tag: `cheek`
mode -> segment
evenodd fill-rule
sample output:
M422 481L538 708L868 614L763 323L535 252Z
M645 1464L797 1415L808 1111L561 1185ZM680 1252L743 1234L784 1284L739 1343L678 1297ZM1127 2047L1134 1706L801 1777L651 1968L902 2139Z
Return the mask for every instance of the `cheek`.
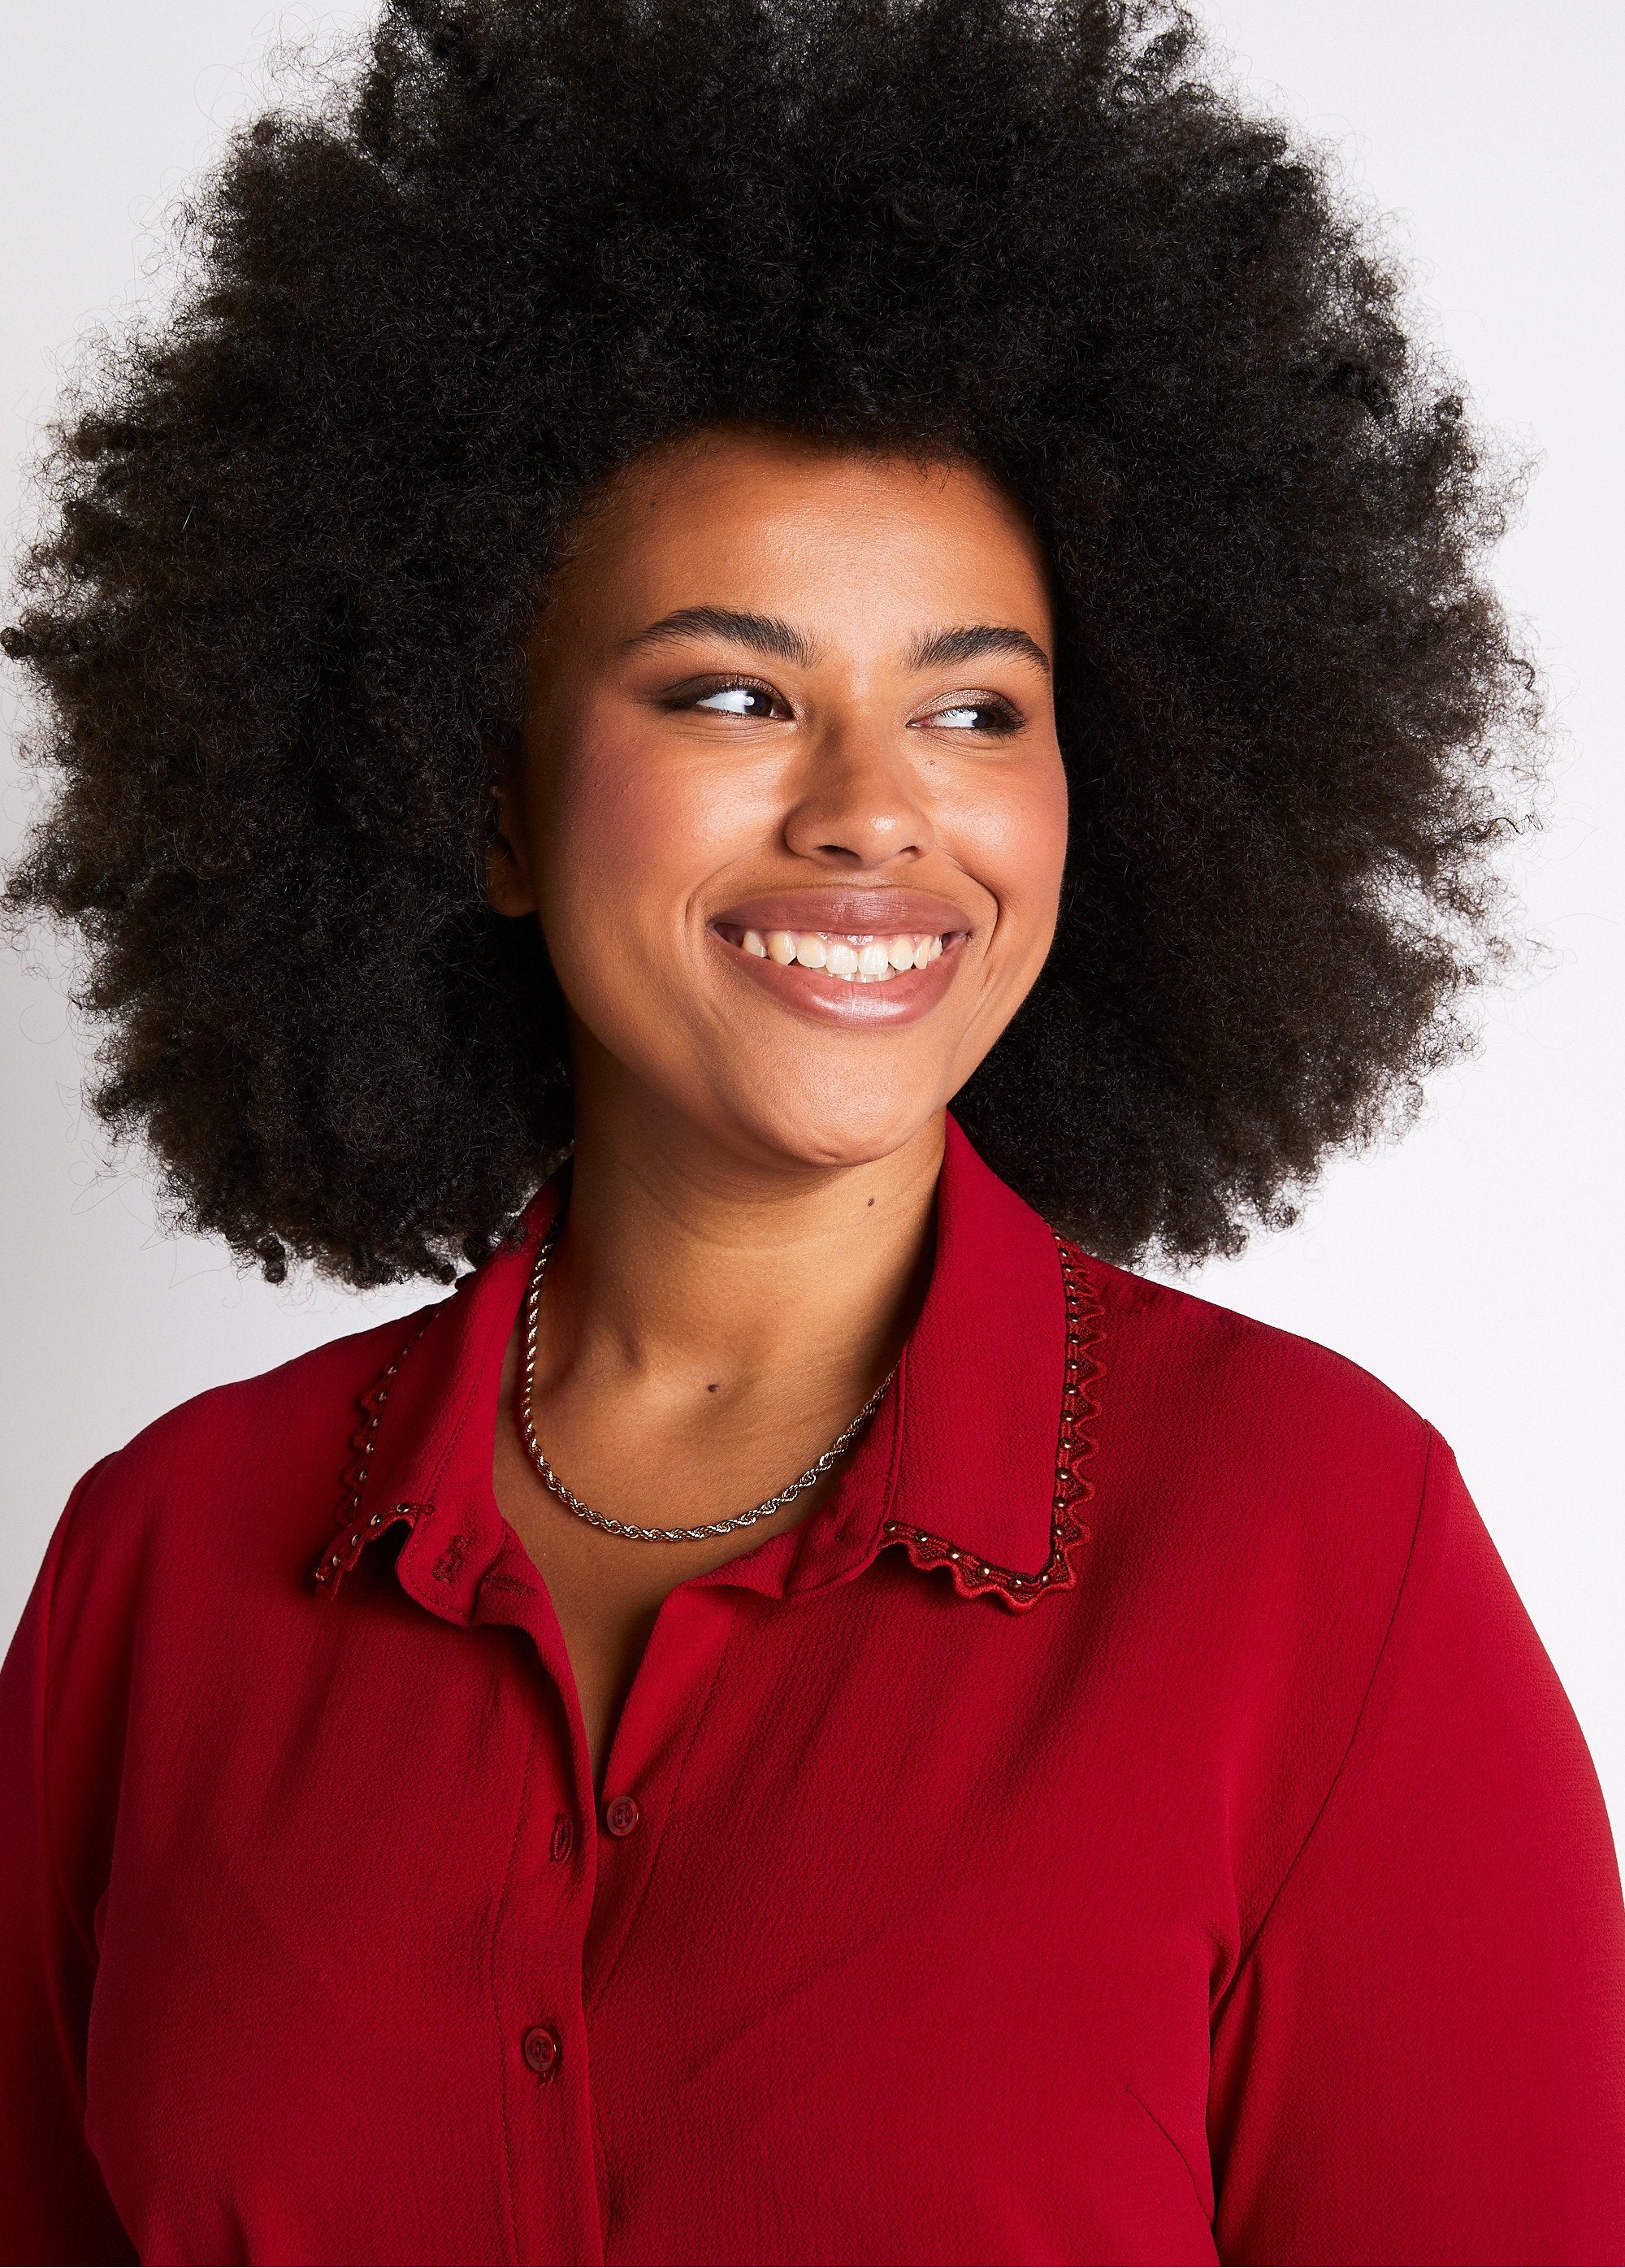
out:
M1057 748L1048 757L1008 774L997 783L997 791L967 799L957 821L962 860L997 900L1011 943L1047 943L1054 925L1064 867L1068 824L1068 792L1064 769Z
M711 871L728 836L726 798L712 792L703 766L672 762L670 748L655 750L635 731L612 721L584 722L554 763L543 819L543 925L550 939L556 921L576 936L614 932L625 946L641 935L669 934L693 888Z

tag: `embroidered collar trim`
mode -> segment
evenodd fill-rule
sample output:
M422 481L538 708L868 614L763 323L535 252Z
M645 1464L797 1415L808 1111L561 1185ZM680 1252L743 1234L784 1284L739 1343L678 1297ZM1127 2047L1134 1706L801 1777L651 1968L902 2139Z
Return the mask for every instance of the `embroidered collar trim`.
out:
M1026 1611L1043 1596L1076 1587L1092 1540L1092 1529L1078 1514L1094 1493L1085 1469L1097 1445L1090 1427L1100 1410L1092 1387L1102 1373L1097 1351L1102 1336L1103 1307L1092 1282L1088 1257L1079 1247L1055 1233L1064 1295L1063 1381L1050 1513L1049 1550L1043 1566L1029 1572L1001 1566L981 1557L966 1542L893 1518L884 1522L881 1546L899 1545L923 1571L945 1567L961 1596L995 1595L1013 1610ZM366 1489L379 1431L395 1379L441 1308L436 1305L418 1318L407 1339L357 1402L360 1418L334 1518L339 1536L324 1548L311 1572L317 1587L331 1597L369 1544L399 1523L411 1530L432 1506L406 1499L365 1510Z
M1078 1508L1093 1497L1093 1486L1082 1469L1097 1448L1094 1437L1082 1430L1099 1415L1099 1404L1089 1389L1102 1368L1092 1351L1102 1338L1103 1307L1090 1281L1087 1255L1055 1233L1065 1296L1064 1377L1052 1499L1049 1553L1042 1568L1031 1573L1000 1567L982 1560L954 1541L901 1521L887 1520L884 1530L886 1541L902 1545L912 1563L927 1570L946 1565L956 1589L967 1597L992 1593L1014 1609L1026 1611L1048 1594L1074 1587L1092 1540L1092 1528L1078 1518Z

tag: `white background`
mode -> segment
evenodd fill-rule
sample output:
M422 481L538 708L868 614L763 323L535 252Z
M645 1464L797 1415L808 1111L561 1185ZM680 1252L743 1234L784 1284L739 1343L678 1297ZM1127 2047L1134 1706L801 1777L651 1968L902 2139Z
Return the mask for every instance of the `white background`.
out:
M1422 320L1460 367L1481 412L1540 464L1523 522L1502 553L1502 587L1535 630L1562 734L1547 832L1519 856L1528 925L1545 945L1543 961L1487 1014L1482 1053L1438 1084L1423 1123L1402 1144L1333 1167L1301 1226L1195 1278L1202 1293L1331 1344L1379 1373L1444 1431L1575 1705L1618 1821L1625 1817L1625 1539L1620 1475L1622 1218L1617 1182L1625 938L1620 544L1625 522L1619 255L1625 224L1618 89L1625 74L1625 11L1602 0L1212 0L1201 11L1254 95L1326 144L1414 269ZM369 1297L243 1279L217 1248L160 1235L136 1159L110 1168L77 1103L82 1049L57 985L1 954L0 1430L10 1489L0 1523L0 1639L10 1633L62 1500L79 1471L176 1401L419 1302L421 1288ZM263 54L280 35L340 33L369 17L368 6L268 11L257 0L35 0L10 9L0 93L0 527L9 551L23 511L20 474L78 336L142 291L165 206L255 99ZM25 782L9 763L0 773L0 851L14 846L28 805Z

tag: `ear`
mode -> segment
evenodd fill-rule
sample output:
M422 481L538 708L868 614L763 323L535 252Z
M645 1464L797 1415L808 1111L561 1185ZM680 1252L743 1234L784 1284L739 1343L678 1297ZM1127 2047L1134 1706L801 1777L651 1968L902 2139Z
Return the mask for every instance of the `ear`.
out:
M537 903L524 847L524 833L518 798L510 784L499 778L491 781L484 823L485 895L494 911L504 917L515 917L535 914Z

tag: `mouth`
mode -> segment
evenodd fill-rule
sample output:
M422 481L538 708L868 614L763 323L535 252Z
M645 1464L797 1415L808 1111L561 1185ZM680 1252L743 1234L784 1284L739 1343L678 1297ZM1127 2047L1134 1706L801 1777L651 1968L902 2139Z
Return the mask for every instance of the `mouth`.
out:
M929 968L962 932L933 931L868 932L776 928L761 929L739 924L718 922L710 924L721 939L752 958L817 972L849 984L884 984Z
M920 892L804 890L736 904L707 926L738 979L813 1025L870 1031L912 1024L929 1015L952 983L973 932L973 922L949 901Z
M762 894L722 908L706 924L734 979L814 1025L866 1030L911 1024L929 1015L953 983L978 924L951 898L909 887L830 883Z

